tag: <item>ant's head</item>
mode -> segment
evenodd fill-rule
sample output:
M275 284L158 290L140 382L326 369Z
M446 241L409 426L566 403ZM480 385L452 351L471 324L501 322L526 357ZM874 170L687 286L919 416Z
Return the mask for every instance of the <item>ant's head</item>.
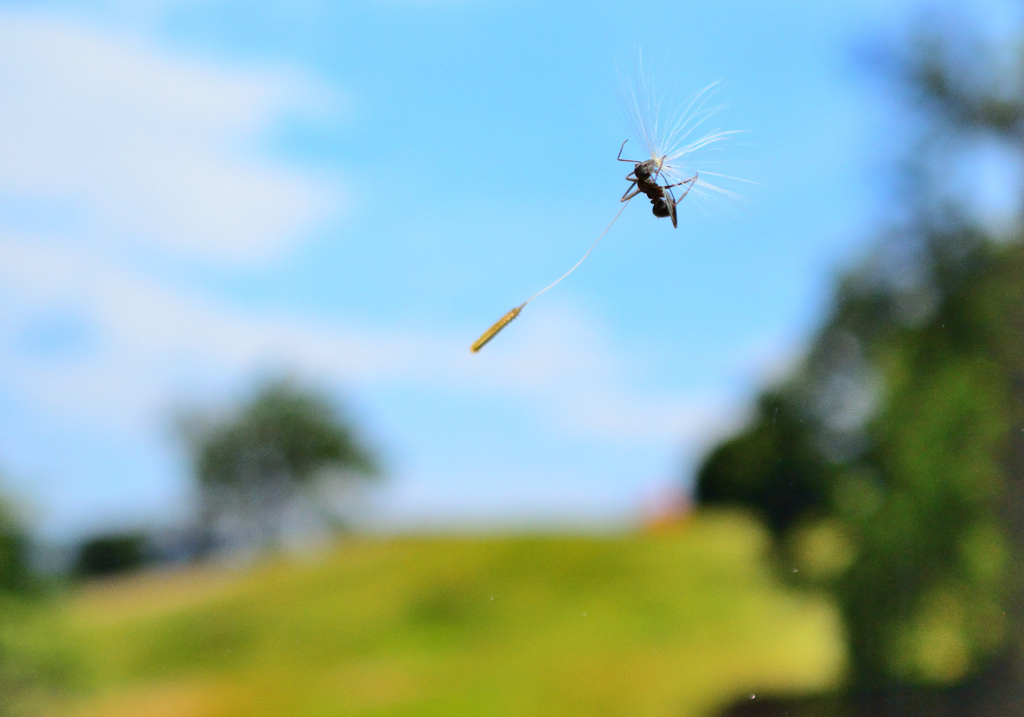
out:
M640 179L645 181L649 180L660 171L662 162L661 160L649 159L636 165L634 171L636 176Z

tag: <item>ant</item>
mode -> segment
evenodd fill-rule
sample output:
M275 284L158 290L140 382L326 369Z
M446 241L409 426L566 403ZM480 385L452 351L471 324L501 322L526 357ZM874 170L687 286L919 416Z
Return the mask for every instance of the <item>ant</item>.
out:
M619 201L625 202L643 192L652 202L652 213L659 218L670 217L674 228L677 228L677 220L676 207L689 192L698 178L697 173L691 178L674 184L660 185L656 182L666 158L665 156L657 160L652 158L644 161L622 159L621 154L628 139L620 147L620 151L617 157L618 161L633 162L636 168L625 177L632 183ZM681 185L688 185L686 190L679 199L675 198L670 188Z

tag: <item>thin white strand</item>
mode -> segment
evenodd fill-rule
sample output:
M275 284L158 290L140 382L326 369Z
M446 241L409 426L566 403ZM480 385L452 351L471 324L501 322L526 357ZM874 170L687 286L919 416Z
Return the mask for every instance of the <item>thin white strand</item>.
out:
M611 228L628 205L632 200L632 198L625 202L620 210L579 261L563 275L549 285L538 292L525 301L520 307L524 306L559 283L579 267L586 259Z
M671 153L680 151L680 145L703 124L710 119L719 108L715 108L713 111L709 111L701 115L698 121L694 122L692 126L688 128L684 134L674 139L672 144L666 144L667 153ZM723 133L721 127L707 132L704 137L715 135Z
M666 150L673 148L677 142L681 142L708 118L712 116L723 107L718 107L705 109L705 105L710 100L713 93L703 96L710 90L720 83L716 82L710 85L693 97L687 107L673 116L672 125L673 129L666 138L665 145ZM677 135L685 130L681 137Z
M702 170L699 174L712 176L756 185L760 183L753 180L710 171Z

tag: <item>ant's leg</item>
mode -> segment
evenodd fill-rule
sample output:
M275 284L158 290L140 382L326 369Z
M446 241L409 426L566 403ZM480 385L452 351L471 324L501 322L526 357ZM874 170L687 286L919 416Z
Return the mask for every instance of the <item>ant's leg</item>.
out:
M695 185L698 175L696 174L691 178L679 184L688 184L686 191L681 195L679 199L675 201L675 205L676 204L683 200Z
M634 189L636 186L636 182L633 182L629 188L628 187L626 191L620 200L620 202L624 202L629 200L638 195L642 191L638 188Z
M663 197L667 193L666 202L669 212L669 216L673 224L673 228L677 228L677 212L676 207L679 200L676 200L669 186L664 188Z
M636 164L640 164L640 161L628 159L621 158L621 154L623 150L625 145L628 141L628 139L621 144L619 154L618 152L617 161L632 162Z
M678 200L675 201L675 204L677 204L683 200L688 194L694 185L690 184L687 188L685 192L680 196Z
M657 169L652 177L652 181L656 183L661 174L663 167L665 161L668 155L663 155L659 164L657 165Z
M686 180L673 184L665 185L666 189L692 183L696 181L699 175L695 174L694 176Z
M635 176L635 171L629 173L625 178L632 183L629 186L620 200L622 202L626 201L636 195L641 190L637 189L633 194L629 194L637 185L638 180Z

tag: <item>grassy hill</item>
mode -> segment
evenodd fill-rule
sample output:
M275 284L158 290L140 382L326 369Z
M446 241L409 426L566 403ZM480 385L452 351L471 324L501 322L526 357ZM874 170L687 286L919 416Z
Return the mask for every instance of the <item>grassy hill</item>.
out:
M87 692L69 710L76 717L232 717L246 715L293 717L520 716L685 716L706 714L708 709L745 694L821 688L836 682L842 670L843 653L835 613L826 602L782 590L759 561L765 538L758 526L732 515L696 517L673 533L602 536L430 537L361 538L344 541L331 552L302 560L282 558L245 569L206 567L93 584L78 590L63 607L65 641L80 663L80 680Z

